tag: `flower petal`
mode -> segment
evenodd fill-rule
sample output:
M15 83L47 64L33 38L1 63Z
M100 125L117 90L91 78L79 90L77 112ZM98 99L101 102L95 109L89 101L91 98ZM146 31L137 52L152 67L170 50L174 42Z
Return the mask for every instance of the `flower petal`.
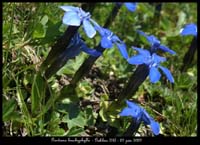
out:
M126 103L129 108L134 108L139 107L136 103L126 100Z
M167 61L166 60L166 58L164 57L162 57L154 53L152 54L152 58L154 62L154 63L159 64L161 62Z
M101 55L102 53L94 49L91 49L89 48L85 45L84 44L81 48L81 50L92 56L97 57Z
M93 38L95 36L96 32L96 31L92 25L89 21L88 19L84 20L83 21L83 27L86 34L89 38Z
M123 43L116 43L117 46L122 56L126 59L128 59L128 55L126 47L127 46Z
M100 33L101 37L104 33L104 28L101 27L97 22L90 18L90 22L92 22L94 26L95 30L96 30Z
M60 6L60 8L67 12L71 11L78 12L78 10L79 8L72 6Z
M142 48L132 47L133 49L137 50L140 54L146 56L144 57L149 57L150 56L150 52L148 50L140 49Z
M127 8L129 11L134 12L136 10L137 4L138 3L131 2L133 3L126 2L124 3Z
M176 52L168 48L168 47L164 45L160 45L159 48L160 49L166 52L169 52L171 54L176 54Z
M126 101L127 105L130 110L131 108L131 116L138 119L139 118L141 118L142 112L142 108L138 105L135 103L131 102L127 100Z
M101 46L104 48L112 48L113 46L112 41L111 43L111 39L110 41L105 35L103 38L102 36L101 42Z
M167 77L168 80L172 83L174 83L174 79L171 73L167 68L160 66L159 67L164 73Z
M158 38L153 35L149 35L151 36L146 35L143 31L139 30L136 31L139 33L139 34L144 36L145 38L146 36L147 41L153 46L158 47L160 45L160 41L157 39Z
M149 78L150 76L150 81L153 83L155 83L159 81L161 76L161 75L157 68L155 67L151 67L150 69Z
M104 33L103 36L110 37L112 40L113 34L113 32L108 29L104 28L103 29Z
M119 38L118 36L114 35L112 36L112 40L114 43L119 42L117 43L122 43L122 42Z
M157 47L160 45L160 42L155 36L151 35L146 37L148 41L152 46Z
M122 116L132 116L133 118L132 109L128 108L124 108L119 115Z
M58 57L64 57L62 58L67 57L70 59L73 58L78 55L79 55L81 51L81 47L76 45L68 47L67 48L61 55L61 56ZM61 58L59 59L62 61L63 61ZM65 56L62 56L63 55Z
M127 59L128 63L130 64L139 65L145 63L144 60L145 62L144 57L143 55L135 55L137 56L133 56Z
M180 30L180 33L182 36L187 35L192 35L197 36L197 26L195 24L191 23L192 24L187 24L184 28Z
M150 123L151 118L152 119L150 115L147 113L145 109L143 109L143 112L142 119L144 122L144 124L149 125Z
M159 135L160 129L159 123L153 120L152 119L150 124L152 132L156 135Z
M149 36L145 34L147 33L142 32L144 31L138 30L136 31L141 35L142 35L147 38Z
M81 20L79 16L78 17L77 13L73 12L66 12L64 15L63 19L63 23L67 25L78 26L80 26L81 22Z
M64 55L70 58L72 58L78 55L81 51L81 47L85 45L81 38L80 34L78 32L76 33L75 34L70 41L70 42L64 52Z

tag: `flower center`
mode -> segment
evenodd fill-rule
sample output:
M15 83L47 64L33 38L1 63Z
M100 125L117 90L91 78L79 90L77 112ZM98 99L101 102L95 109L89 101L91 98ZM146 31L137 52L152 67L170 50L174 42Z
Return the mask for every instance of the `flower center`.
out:
M81 9L83 8L79 8L78 15L82 21L84 19L89 19L91 16L89 12L86 12Z
M145 59L146 64L150 67L149 68L153 67L157 67L158 65L158 63L154 61L154 57L153 56L149 56L145 58L146 60Z
M113 32L109 31L106 31L105 34L107 37L107 39L111 40L113 35Z

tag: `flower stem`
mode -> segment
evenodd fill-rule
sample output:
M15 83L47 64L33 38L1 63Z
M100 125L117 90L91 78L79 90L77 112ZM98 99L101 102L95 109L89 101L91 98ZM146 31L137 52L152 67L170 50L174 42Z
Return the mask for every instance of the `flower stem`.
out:
M80 26L76 27L78 26L69 26L65 32L63 36L61 36L61 38L57 40L56 44L53 46L52 47L52 48L47 57L42 64L40 70L43 71L49 66L47 65L51 65L55 60L56 62L57 56L58 56L65 51L65 50L70 42L71 39L77 31L79 27Z
M138 89L141 84L145 81L149 73L149 69L147 65L143 64L141 65L139 65L136 70L132 75L129 80L128 84L125 87L121 92L119 96L118 97L118 101L121 102L123 100L131 98L135 93Z
M80 67L76 72L71 82L69 83L74 86L75 86L80 79L89 72L89 71L92 67L94 63L99 57L97 57L89 56L83 63ZM104 50L100 45L100 43L96 48L96 50L100 51L98 52L103 52Z
M125 137L131 137L138 129L141 123L141 121L135 121L133 118L131 122L131 123L127 130L123 135Z
M115 5L112 11L107 19L105 24L104 25L105 28L109 27L112 23L117 15L118 12L122 5L115 4Z
M158 28L159 25L159 22L161 17L162 3L156 3L155 5L154 16L155 20L154 18L154 26L155 24Z
M183 59L183 64L181 68L181 71L184 72L190 67L194 58L195 53L197 48L197 39L198 38L194 37L188 50L185 55Z

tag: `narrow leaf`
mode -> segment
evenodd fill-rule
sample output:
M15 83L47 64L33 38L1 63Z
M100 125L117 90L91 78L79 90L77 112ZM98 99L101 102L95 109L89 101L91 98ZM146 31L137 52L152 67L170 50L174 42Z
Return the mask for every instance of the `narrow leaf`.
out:
M32 87L31 98L31 110L33 114L36 113L38 113L36 112L40 110L38 110L41 104L42 98L44 98L45 94L45 82L43 78L39 75L35 75L33 81Z

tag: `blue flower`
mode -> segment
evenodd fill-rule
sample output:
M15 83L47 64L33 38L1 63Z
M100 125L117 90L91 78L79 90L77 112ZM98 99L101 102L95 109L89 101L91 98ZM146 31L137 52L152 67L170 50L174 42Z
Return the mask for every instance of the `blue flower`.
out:
M64 24L71 26L81 26L79 25L83 24L83 28L86 34L89 38L93 38L95 36L96 32L96 31L90 22L92 19L90 18L91 16L89 12L86 12L82 10L82 8L71 6L61 6L59 7L65 11L65 12L64 16L62 21L63 21Z
M192 24L187 24L185 27L180 30L180 34L183 36L188 35L192 35L197 36L197 26L195 24L191 23Z
M114 44L116 44L120 52L125 59L129 58L128 57L128 53L127 52L125 43L119 39L119 37L117 36L112 32L108 29L102 27L97 24L98 23L93 22L96 30L98 31L101 36L101 42L100 42L102 47L106 49L107 48L112 48Z
M171 54L176 54L176 52L175 52L167 47L167 46L161 44L159 40L153 35L147 36L149 35L147 35L142 31L138 30L137 32L145 37L146 37L147 41L151 44L151 47L152 51L157 51L155 50L160 49L166 52L169 52Z
M80 33L76 33L71 40L65 51L60 55L61 59L63 57L69 58L68 59L72 58L76 56L82 51L86 53L95 57L97 57L101 55L101 53L93 49L88 48L87 46L81 38L82 37L78 34Z
M159 123L154 120L146 111L146 110L141 107L135 103L131 102L127 100L126 99L126 103L128 107L125 108L121 111L120 116L130 116L135 119L137 123L141 123L139 122L143 121L145 125L150 125L151 127L152 132L156 135L158 135L160 131Z
M124 3L126 7L129 11L134 12L135 11L137 7L137 3L131 2L133 3L127 2Z
M135 11L137 7L137 3L135 2L123 2L125 3L124 4L129 11L134 12ZM117 2L118 5L122 5L123 3L121 2Z
M128 63L136 65L144 64L148 65L150 70L149 74L150 80L153 83L155 83L159 81L161 76L160 71L159 73L158 68L160 68L166 76L168 80L172 83L174 83L174 79L172 75L168 69L160 65L160 63L166 61L166 58L160 56L154 53L152 54L147 50L142 50L144 49L134 47L134 49L138 51L139 53L138 55L134 56L131 57L127 59Z

